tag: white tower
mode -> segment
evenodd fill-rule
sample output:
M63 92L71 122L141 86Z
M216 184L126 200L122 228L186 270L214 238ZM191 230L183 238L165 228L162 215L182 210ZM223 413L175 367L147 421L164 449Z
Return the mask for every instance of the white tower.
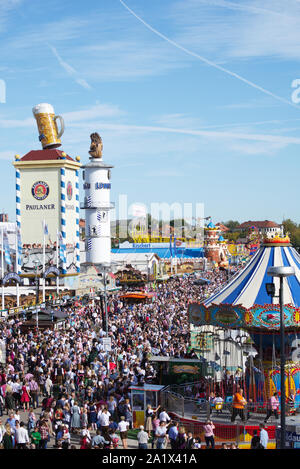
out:
M85 209L85 226L86 248L86 262L94 264L111 265L111 239L110 216L110 210L115 206L110 202L111 176L111 169L113 166L103 163L102 158L102 140L98 134L91 134L92 141L90 151L90 163L82 167L83 169L83 176L85 195L84 202L80 207Z

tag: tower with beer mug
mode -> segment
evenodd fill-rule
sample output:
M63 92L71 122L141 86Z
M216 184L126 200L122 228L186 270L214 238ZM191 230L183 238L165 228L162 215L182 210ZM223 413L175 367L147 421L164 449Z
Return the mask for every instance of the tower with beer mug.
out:
M86 230L85 234L86 238L86 262L92 264L111 265L111 241L110 210L115 206L110 202L111 178L111 170L113 166L104 163L102 159L102 151L103 147L101 137L96 133L91 133L90 158L90 163L82 167L83 169L83 186L85 193L84 202L80 207L85 209Z
M46 243L49 247L49 252L60 236L60 246L64 247L65 252L62 256L62 274L72 273L68 271L68 264L74 267L75 272L80 272L79 220L79 170L81 166L79 157L73 158L57 148L62 145L60 138L64 129L63 119L55 114L53 107L47 103L41 103L33 108L33 113L36 120L42 149L30 151L22 157L16 154L14 164L16 172L16 219L18 228L21 234L22 244L29 249L42 247L45 240L45 230L47 235ZM70 260L67 259L66 249L70 250ZM60 119L60 131L57 125L57 119Z

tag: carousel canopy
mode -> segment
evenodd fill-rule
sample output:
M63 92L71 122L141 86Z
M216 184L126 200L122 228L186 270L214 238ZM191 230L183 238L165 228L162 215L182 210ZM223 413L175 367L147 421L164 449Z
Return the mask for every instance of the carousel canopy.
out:
M283 293L284 304L288 304L298 308L300 305L300 257L297 251L291 246L263 245L257 252L252 259L238 275L224 288L204 302L206 307L212 304L224 304L241 305L248 308L254 305L275 304L279 304L279 279L274 277L269 276L267 272L269 267L288 266L294 267L296 274L290 277L284 278ZM266 283L275 283L276 297L271 298L266 291Z
M271 332L280 328L279 279L268 275L269 267L285 266L294 268L295 274L283 279L284 322L286 328L296 330L300 329L300 254L290 245L288 237L266 240L247 265L222 289L203 302L199 303L189 303L188 310L190 323L196 326L207 325L236 329L243 328L250 330L267 330ZM268 296L266 289L266 283L275 283L275 297Z

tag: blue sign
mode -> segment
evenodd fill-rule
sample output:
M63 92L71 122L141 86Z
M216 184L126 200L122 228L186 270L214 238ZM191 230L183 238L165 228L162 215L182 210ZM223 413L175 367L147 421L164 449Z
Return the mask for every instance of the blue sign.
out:
M111 187L111 183L95 183L95 189L110 189Z

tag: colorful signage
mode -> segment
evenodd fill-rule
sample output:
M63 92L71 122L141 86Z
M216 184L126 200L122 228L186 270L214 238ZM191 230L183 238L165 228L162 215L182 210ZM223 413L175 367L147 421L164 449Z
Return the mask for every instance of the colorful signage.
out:
M111 184L109 183L95 183L95 189L109 189L111 188Z
M43 181L38 181L34 183L31 189L31 192L34 198L38 200L44 200L49 194L49 187L47 183Z
M68 200L71 200L73 195L73 187L71 182L69 181L67 184L67 190L66 188L67 196Z

